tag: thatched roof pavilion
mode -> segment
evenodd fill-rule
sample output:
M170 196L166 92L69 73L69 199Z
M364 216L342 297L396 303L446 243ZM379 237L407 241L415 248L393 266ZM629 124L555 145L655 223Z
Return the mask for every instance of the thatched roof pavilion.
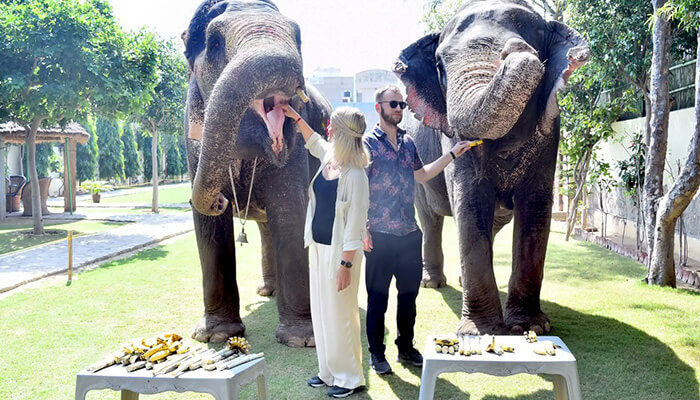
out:
M36 143L55 143L62 144L64 149L64 187L70 189L64 191L64 207L65 211L70 211L75 210L76 204L75 191L76 193L76 143L86 144L89 139L90 135L83 127L76 123L70 123L64 128L57 127L51 128L39 128L36 135ZM8 122L0 124L0 150L4 149L5 143L18 144L26 144L27 133L24 127L12 122ZM6 199L5 190L5 167L6 163L4 151L0 151L0 219L5 219L5 203ZM70 185L65 182L70 174Z

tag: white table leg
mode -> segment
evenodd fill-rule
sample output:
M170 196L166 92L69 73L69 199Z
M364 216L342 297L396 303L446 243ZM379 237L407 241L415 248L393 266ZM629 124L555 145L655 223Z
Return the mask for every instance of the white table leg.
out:
M431 362L424 362L421 379L419 395L419 400L433 400L436 381L438 375L437 371L433 370Z
M258 390L258 399L263 400L269 400L268 393L267 383L265 373L263 372L256 378Z
M567 382L564 376L560 375L549 375L553 382L554 390L555 400L570 400L567 391Z
M572 364L574 365L567 369L563 376L564 380L565 379L567 390L569 400L581 400L582 398L578 373L576 364Z
M138 400L139 396L139 394L138 393L127 390L121 390L121 400Z

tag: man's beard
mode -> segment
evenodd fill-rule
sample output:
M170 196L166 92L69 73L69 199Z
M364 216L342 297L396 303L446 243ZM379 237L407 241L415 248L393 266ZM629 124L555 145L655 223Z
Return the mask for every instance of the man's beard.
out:
M389 125L398 126L402 119L402 114L399 115L398 120L399 121L395 121L392 114L389 114L385 113L383 106L381 109L380 116L383 121Z

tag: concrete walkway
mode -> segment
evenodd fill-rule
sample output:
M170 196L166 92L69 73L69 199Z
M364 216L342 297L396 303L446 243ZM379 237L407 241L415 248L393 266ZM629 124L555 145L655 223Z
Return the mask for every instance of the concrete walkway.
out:
M128 215L129 219L137 221L120 227L91 235L79 237L73 240L73 268L76 269L145 247L164 240L193 230L192 214L188 212ZM64 240L60 242L0 256L0 293L8 291L27 283L52 275L67 272L67 244Z

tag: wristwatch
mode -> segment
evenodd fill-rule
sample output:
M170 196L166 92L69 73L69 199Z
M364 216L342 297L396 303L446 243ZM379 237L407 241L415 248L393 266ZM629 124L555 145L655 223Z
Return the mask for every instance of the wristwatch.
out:
M347 268L351 268L352 266L352 262L348 261L347 262L343 260L342 259L340 265L343 266L345 266Z

